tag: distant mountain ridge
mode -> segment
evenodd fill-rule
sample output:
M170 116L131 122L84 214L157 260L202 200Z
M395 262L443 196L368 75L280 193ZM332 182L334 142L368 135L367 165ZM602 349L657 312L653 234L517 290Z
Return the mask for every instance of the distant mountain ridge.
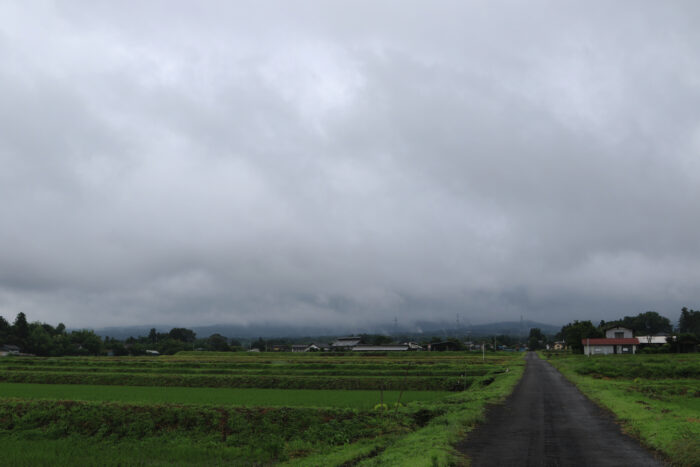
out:
M503 335L527 337L531 328L538 328L545 334L551 335L561 331L561 326L529 321L511 321L474 325L467 324L458 326L454 323L440 322L418 321L409 326L398 326L393 323L370 325L362 327L352 326L287 326L267 323L246 325L230 325L224 324L218 325L196 326L191 327L159 324L134 326L110 327L99 328L94 330L99 336L121 339L148 335L150 329L154 328L159 332L164 333L175 327L185 327L194 331L198 337L207 337L213 334L217 333L230 338L271 338L351 335L364 333L371 334L425 336L469 336L476 337L494 335Z

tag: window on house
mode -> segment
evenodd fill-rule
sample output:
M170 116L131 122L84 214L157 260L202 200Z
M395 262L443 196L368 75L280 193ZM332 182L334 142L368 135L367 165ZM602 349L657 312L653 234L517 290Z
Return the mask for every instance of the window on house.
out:
M614 335L615 338L624 338L624 332L615 332Z

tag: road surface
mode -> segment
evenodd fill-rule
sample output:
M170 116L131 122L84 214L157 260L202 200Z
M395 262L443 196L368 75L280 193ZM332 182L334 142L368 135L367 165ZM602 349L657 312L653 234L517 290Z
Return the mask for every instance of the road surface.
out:
M494 406L488 410L486 422L470 433L468 438L456 447L471 458L473 467L490 466L586 466L596 467L617 466L663 466L633 439L623 434L611 415L594 404L547 362L543 361L532 351L526 357L527 365L524 375L514 392L503 405Z

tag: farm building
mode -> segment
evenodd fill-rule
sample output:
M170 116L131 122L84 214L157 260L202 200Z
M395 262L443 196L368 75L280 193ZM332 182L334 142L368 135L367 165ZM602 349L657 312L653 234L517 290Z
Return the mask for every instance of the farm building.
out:
M420 345L414 342L404 342L403 345L407 345L410 351L411 350L416 351L423 350L423 347Z
M646 336L635 336L639 341L640 347L644 347L649 346L656 347L664 345L668 342L669 336L665 335L656 335L652 336L648 335Z
M405 344L378 345L367 345L359 344L352 347L352 351L356 352L357 351L383 352L386 351L409 351L409 346Z
M5 344L7 345L3 345L0 349L0 356L15 355L19 355L21 351L21 350L18 346L9 344Z
M273 344L270 349L270 351L275 352L288 352L292 350L291 346L290 346L286 344Z
M360 337L338 337L331 345L331 349L337 351L347 351L352 350L352 348L359 344L361 339Z
M292 345L291 347L291 351L299 353L300 352L316 352L321 350L321 347L320 347L315 344L300 344L298 345Z
M459 350L459 344L455 342L451 341L445 341L441 342L431 343L427 345L428 351L454 351Z

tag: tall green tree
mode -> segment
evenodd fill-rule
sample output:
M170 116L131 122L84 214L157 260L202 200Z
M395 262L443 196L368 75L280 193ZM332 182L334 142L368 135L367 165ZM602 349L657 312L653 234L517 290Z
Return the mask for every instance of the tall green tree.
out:
M616 326L622 326L633 330L636 335L653 335L663 333L672 333L672 322L667 318L654 311L647 311L634 316L625 316L624 318L608 322L602 321L598 328L604 329Z
M213 351L231 351L228 341L226 337L220 334L216 333L210 336L206 341L206 346L208 350Z
M679 320L679 332L686 334L692 334L696 336L696 337L700 337L700 311L693 310L683 306Z
M26 351L40 356L49 356L56 355L56 348L55 341L53 340L51 335L41 323L31 323L28 337L26 340Z
M75 347L75 352L78 354L98 355L102 353L103 344L101 338L91 330L83 329L84 330L72 331L70 335L70 341Z
M14 343L20 346L20 347L26 345L26 341L29 335L29 327L26 316L23 312L19 312L16 317L12 327L12 335L14 338Z
M11 331L11 327L9 323L5 318L0 315L0 345L4 344L8 341Z
M546 340L546 338L542 332L540 328L531 328L530 331L528 341L528 350L536 350L544 348Z
M169 337L174 340L190 343L194 342L196 337L196 333L190 329L182 328L173 328L169 333Z
M576 320L572 323L570 323L562 327L560 334L561 338L565 341L567 346L575 353L583 353L583 347L582 340L588 338L593 338L604 337L603 333L589 321L580 321Z

